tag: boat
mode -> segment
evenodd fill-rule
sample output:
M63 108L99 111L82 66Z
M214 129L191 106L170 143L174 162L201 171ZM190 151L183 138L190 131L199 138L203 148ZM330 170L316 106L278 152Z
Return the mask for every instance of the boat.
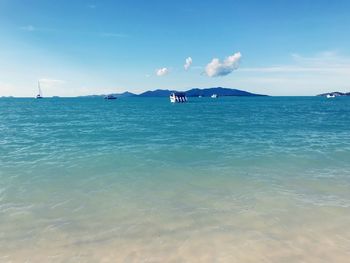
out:
M117 99L117 97L111 94L109 95L107 95L103 98L107 100L112 100Z
M187 98L185 93L183 92L173 92L172 94L171 92L170 98L170 102L173 103L183 103L187 102Z
M327 93L326 98L334 98L337 97L333 94L328 94Z
M42 99L43 97L42 92L40 86L40 81L38 81L38 93L36 97L36 99Z
M218 98L218 95L217 94L213 94L212 93L211 98Z

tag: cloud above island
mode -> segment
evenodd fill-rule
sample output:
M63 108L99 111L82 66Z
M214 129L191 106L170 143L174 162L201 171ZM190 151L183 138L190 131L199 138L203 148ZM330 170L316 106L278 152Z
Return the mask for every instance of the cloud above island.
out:
M191 67L193 61L191 57L187 57L189 58L186 58L184 66L184 69L187 70Z
M156 70L156 75L159 76L164 76L168 74L169 73L169 69L165 67L161 68L160 68Z
M213 58L211 62L206 65L205 70L206 75L210 77L214 77L225 76L231 73L239 67L239 63L241 59L242 56L240 52L238 52L234 54L225 58L224 61L221 61L217 58Z
M324 51L313 55L305 56L295 53L290 55L291 59L292 59L290 63L286 64L275 65L262 67L242 68L241 71L243 72L266 73L277 73L281 74L296 73L329 73L350 74L350 58L343 56L339 54L335 51Z
M48 78L43 78L39 79L39 81L42 87L43 86L47 88L52 88L60 86L63 84L65 84L65 81L64 80Z

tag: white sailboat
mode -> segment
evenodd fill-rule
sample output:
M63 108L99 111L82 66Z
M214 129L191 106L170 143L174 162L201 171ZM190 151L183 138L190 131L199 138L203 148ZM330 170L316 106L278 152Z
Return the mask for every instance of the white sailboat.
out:
M42 99L43 98L42 93L40 86L40 81L38 81L38 93L36 97L36 99Z

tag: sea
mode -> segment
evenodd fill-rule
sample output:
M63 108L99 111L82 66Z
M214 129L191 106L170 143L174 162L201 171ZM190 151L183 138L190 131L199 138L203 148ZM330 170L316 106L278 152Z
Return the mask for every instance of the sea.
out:
M0 98L0 262L221 262L240 263L260 262L287 263L350 262L350 97L338 97L330 100L323 97L248 97L190 98L188 103L171 104L168 98L147 98L132 97L110 100L99 98L48 98L39 100L27 98Z

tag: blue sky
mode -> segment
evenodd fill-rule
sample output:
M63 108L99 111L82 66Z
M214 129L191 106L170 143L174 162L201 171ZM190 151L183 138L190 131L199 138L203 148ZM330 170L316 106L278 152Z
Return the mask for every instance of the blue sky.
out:
M251 0L231 1L96 1L0 0L0 96L33 96L36 92L37 81L41 80L44 95L69 96L129 91L138 93L150 89L163 88L183 90L192 87L224 86L273 95L310 95L333 90L350 91L350 1L309 1L305 0L255 1ZM184 70L185 59L190 57L193 61Z

